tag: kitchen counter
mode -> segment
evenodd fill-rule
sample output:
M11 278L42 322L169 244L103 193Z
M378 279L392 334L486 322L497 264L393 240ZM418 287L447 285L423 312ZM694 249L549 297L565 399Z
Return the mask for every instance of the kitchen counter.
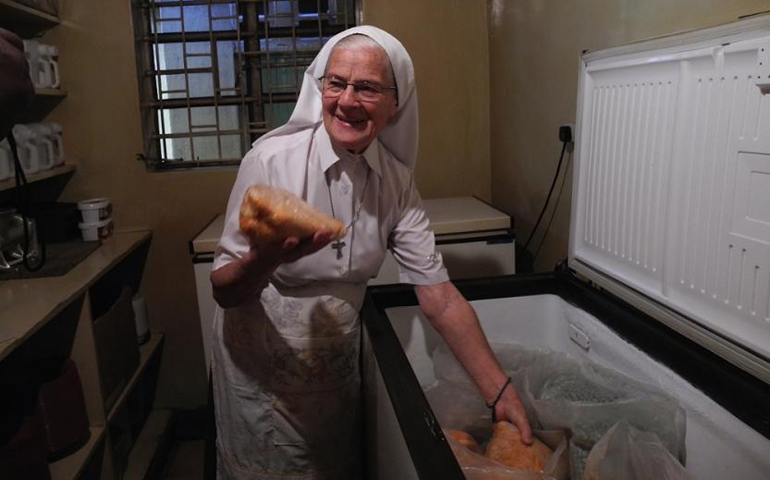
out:
M100 247L64 275L55 277L0 281L0 360L6 358L13 350L41 328L100 278L106 272L152 236L149 230L119 232L104 241Z

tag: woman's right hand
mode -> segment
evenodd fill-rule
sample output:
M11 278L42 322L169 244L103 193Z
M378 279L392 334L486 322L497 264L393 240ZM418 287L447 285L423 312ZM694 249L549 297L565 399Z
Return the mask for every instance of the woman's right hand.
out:
M214 298L221 307L228 308L236 306L258 294L264 289L270 276L279 265L293 262L303 257L316 252L330 243L333 239L333 234L326 230L319 230L312 236L303 240L293 237L289 237L280 242L256 242L252 243L250 250L242 257L227 264L212 272L210 277Z
M252 244L252 251L257 250L256 257L262 257L263 261L275 263L274 268L281 264L293 262L305 256L315 253L329 244L334 238L333 233L328 230L319 230L314 233L314 235L303 240L296 237L288 237L279 243L275 242L271 242Z

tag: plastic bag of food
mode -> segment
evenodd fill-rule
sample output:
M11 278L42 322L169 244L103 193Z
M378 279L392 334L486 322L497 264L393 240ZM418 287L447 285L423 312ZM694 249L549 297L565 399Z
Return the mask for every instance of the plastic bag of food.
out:
M569 458L572 478L581 479L584 465L592 448L618 421L625 420L637 429L655 433L668 451L683 464L685 463L685 443L686 424L685 413L676 400L652 386L644 384L602 366L558 352L527 349L518 345L492 344L492 348L504 369L511 376L534 429L565 430L570 434ZM449 421L456 425L466 422L467 427L474 431L484 425L485 406L483 400L460 365L444 345L434 352L434 371L439 384L449 381L454 384L465 385L464 389L453 387L457 394L463 396L463 406L451 404L451 396L447 397L440 409L439 420Z
M533 435L554 451L553 452L541 473L514 469L473 451L458 441L455 436L445 430L445 435L449 444L465 475L468 480L567 480L569 476L569 470L567 454L567 439L565 433L560 431L534 431ZM483 440L482 445L487 444Z
M617 479L632 480L694 480L676 458L669 453L656 434L636 429L625 420L621 420L610 429L595 445L588 456L582 480L613 480Z
M571 441L577 449L588 450L618 421L625 420L638 429L655 433L669 452L683 464L685 460L685 440L686 426L685 413L676 400L655 388L588 361L575 359L559 352L552 352L543 356L537 361L518 371L514 381L529 415L537 420L537 427L547 429L567 429L571 434Z
M535 436L554 452L545 465L541 474L509 468L483 455L494 432L490 412L475 386L466 381L458 382L439 381L425 390L425 394L437 419L445 430L445 435L467 478L472 480L493 479L536 480L567 480L569 472L569 464L567 452L568 444L566 433L562 431L533 431ZM475 442L477 453L466 447ZM449 430L462 432L462 435L457 435ZM468 436L473 437L467 441Z

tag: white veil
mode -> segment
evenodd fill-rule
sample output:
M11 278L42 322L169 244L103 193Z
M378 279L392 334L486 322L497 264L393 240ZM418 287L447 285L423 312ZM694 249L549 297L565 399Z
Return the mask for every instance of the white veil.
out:
M341 39L354 34L362 34L371 38L384 48L388 55L392 66L398 89L398 110L396 115L378 136L378 140L402 163L413 171L416 162L418 143L418 108L413 65L408 53L401 43L394 37L381 29L371 26L359 26L344 31L331 38L323 47L304 74L303 82L296 106L288 122L284 125L264 135L254 143L255 147L266 138L289 135L305 128L311 127L322 121L322 101L319 78L323 76L330 53L334 45Z

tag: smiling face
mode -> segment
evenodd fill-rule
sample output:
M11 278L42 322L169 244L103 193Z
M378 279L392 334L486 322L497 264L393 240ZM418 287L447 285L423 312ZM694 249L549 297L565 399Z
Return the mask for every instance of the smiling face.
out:
M397 97L394 90L386 90L374 101L360 101L352 86L348 86L338 97L323 95L323 119L324 125L332 141L336 144L355 153L362 153L384 128L397 111ZM358 83L365 82L386 87L394 86L392 76L388 74L389 59L382 48L365 48L361 49L337 48L330 56L325 74L327 78L334 77L348 83Z

